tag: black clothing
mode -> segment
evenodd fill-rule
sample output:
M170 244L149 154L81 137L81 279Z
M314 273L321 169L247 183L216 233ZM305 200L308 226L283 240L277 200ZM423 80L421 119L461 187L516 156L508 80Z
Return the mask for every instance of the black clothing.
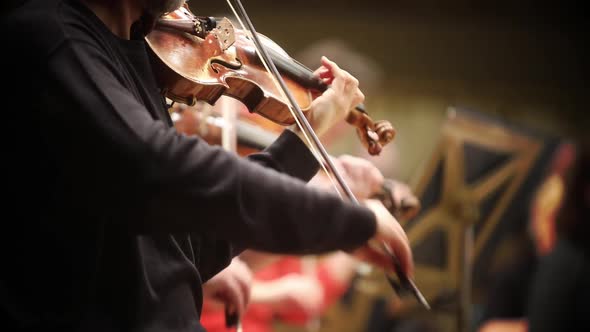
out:
M519 319L525 317L527 308L527 301L529 297L531 282L537 266L537 257L533 247L524 254L495 275L488 289L485 303L483 308L482 323L494 319Z
M10 325L37 331L200 331L198 320L202 299L201 284L229 263L229 259L243 248L290 254L322 253L338 249L348 250L361 245L374 234L376 227L374 216L368 209L343 202L336 195L311 189L304 184L318 171L317 163L299 138L287 131L265 151L245 160L195 138L179 134L174 129L152 74L144 40L123 40L113 34L89 9L74 1L34 0L22 6L2 19L2 45L9 47L4 75L12 88L3 90L3 101L19 110L8 109L5 113L3 152L11 158L4 162L6 177L16 180L4 187L7 196L4 200L6 215L0 241L2 272L0 276L0 328L5 332Z
M578 331L588 331L590 327L590 306L587 302L590 298L590 252L584 247L588 243L577 243L568 239L561 239L549 254L540 260L538 271L534 278L528 305L529 332Z

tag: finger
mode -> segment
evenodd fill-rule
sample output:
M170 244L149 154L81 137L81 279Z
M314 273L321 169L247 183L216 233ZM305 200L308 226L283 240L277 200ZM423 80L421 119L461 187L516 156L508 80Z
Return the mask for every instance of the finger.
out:
M224 297L226 304L226 306L230 309L230 313L234 313L237 312L240 316L245 310L245 302L241 287L240 286L236 279L230 279L227 284L227 288L224 292Z
M401 205L401 209L403 212L403 216L404 220L409 220L413 218L419 213L420 209L420 203L419 201L416 197L412 196L402 200Z
M334 77L330 69L324 66L320 66L320 67L316 69L313 73L314 76L320 79L321 82L326 85L329 86L331 85L334 78Z
M334 78L334 76L331 71L327 68L323 66L315 70L313 74L313 75L321 80L324 84L328 85L332 85L331 84Z
M418 205L418 201L416 197L410 194L411 193L404 192L404 193L394 196L394 199L396 206L405 211L406 210L414 210L416 209Z
M358 177L359 171L358 173L359 167L357 163L355 166L355 164L350 158L345 155L346 156L342 156L342 166L343 168L351 177L356 179L357 175Z
M349 73L344 70L343 71L341 68L339 77L335 76L335 80L338 78L342 81L342 90L345 95L349 96L351 104L356 97L357 99L357 91L359 91L358 86L358 80L353 76Z
M343 174L344 176L348 176L348 174L345 174L348 172L345 165L344 164L340 159L332 158L332 160L333 164L338 172Z
M386 241L394 241L398 238L404 241L409 245L409 240L406 233L395 217L388 211L383 204L383 203L377 200L371 200L367 202L372 203L373 208L377 209L382 216L382 218L389 219L384 225L387 226L382 239Z
M337 64L334 62L330 60L325 56L322 56L321 59L321 63L323 67L330 69L328 70L332 71L339 68Z
M318 75L317 76L321 78L333 78L333 76L332 72L328 69L324 67L323 67L319 69L322 69L318 71Z
M373 185L371 195L380 191L384 181L384 177L380 170L376 167L371 167L370 172L369 172Z
M317 77L321 76L320 75L320 72L325 71L329 70L328 69L322 65L322 66L319 67L313 71L313 75Z
M371 186L376 182L378 182L380 173L374 165L369 161L365 159L360 159L360 162L358 168L357 166L357 171L360 177L361 175L364 181L365 181Z
M333 76L331 76L327 78L323 78L321 79L322 83L328 86L331 86L333 84L333 80L334 80Z
M409 277L413 276L414 272L412 253L410 245L407 236L400 225L398 230L396 230L397 236L397 240L388 242L393 252L399 261L402 269Z
M354 256L361 260L388 271L393 271L393 267L391 259L386 253L371 245L367 245L360 248L354 252Z
M251 290L251 279L243 276L241 273L240 277L237 278L237 282L240 289L244 308L247 306L250 300Z
M408 246L409 248L409 239L406 232L405 231L399 222L393 216L394 221L393 226L395 232L403 239L404 239Z
M407 235L397 220L389 212L381 202L372 200L365 201L376 214L378 223L379 230L377 235L376 240L385 242L399 261L402 269L407 275L413 275L413 262L411 249Z
M393 198L397 206L401 206L402 201L406 200L412 196L411 190L404 184L400 182L396 181L392 181L393 185Z
M333 61L329 60L326 56L322 56L321 61L322 61L322 65L326 68L336 77L350 76L350 78L354 78L348 72L344 70ZM353 81L357 81L356 82L358 86L358 80L354 79Z
M340 157L340 158L342 162L342 166L346 169L345 170L351 174L358 175L358 174L363 172L365 167L366 167L365 160L365 159L358 157L354 157L350 155L345 154Z
M355 159L357 165L355 167L360 174L363 175L363 179L368 182L374 189L375 185L380 187L384 179L381 172L372 162L364 158L360 158L350 157Z
M363 92L359 89L357 89L354 96L352 105L356 106L364 102L365 98L365 96Z
M348 97L348 101L347 109L353 109L358 105L364 102L365 96L359 88L358 85L358 80L351 75L345 72L340 81L344 82L341 88L342 94ZM332 83L332 87L336 84Z
M253 273L251 269L247 265L247 264L238 259L236 262L238 270L235 275L238 283L242 291L245 307L249 303L253 278Z
M356 95L356 91L359 90L359 80L347 71L343 69L340 69L340 73L345 84L344 88L346 93L351 96L352 96Z
M348 72L344 70L343 71L345 76L347 76L347 80L346 81L348 85L347 87L350 89L356 89L359 87L359 83L358 79Z
M323 60L321 64L317 69L316 68L313 72L313 75L317 77L319 77L323 74L330 73L331 71L331 67L324 65Z
M322 65L328 69L332 75L333 79L331 84L334 89L342 93L346 87L346 78L342 69L334 62L330 60L326 57L322 55L321 62L322 60Z

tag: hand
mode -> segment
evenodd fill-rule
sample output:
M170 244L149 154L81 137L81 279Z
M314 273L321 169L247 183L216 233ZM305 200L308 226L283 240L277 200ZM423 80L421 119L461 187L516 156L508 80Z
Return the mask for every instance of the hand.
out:
M383 183L383 191L376 196L382 198L382 201L388 210L399 220L408 220L416 216L421 209L421 205L419 199L414 194L411 188L406 183L391 179L386 179Z
M308 119L316 134L320 137L335 124L345 119L351 109L364 101L364 95L358 87L359 83L358 80L346 71L341 69L337 64L329 60L325 56L321 58L322 65L313 73L329 86L329 87L323 94L313 100ZM300 136L302 135L298 127L292 125L291 129Z
M203 284L203 291L204 297L223 303L231 314L237 313L239 316L244 312L249 301L253 276L251 271L244 262L238 258L234 258L229 266Z
M379 200L365 200L365 205L375 213L377 224L377 229L373 238L364 246L356 250L353 254L358 258L388 271L394 271L393 264L390 255L379 247L384 242L398 259L405 274L410 277L414 274L414 267L412 254L408 238L402 227Z
M379 169L369 161L363 158L349 155L342 155L337 158L332 158L332 161L337 171L342 177L349 187L354 195L359 200L364 200L369 198L381 191L384 180L383 176ZM334 189L332 183L324 172L317 174L310 182L310 184L330 191Z
M351 190L358 200L364 200L369 198L381 190L384 181L384 177L380 170L372 163L368 160L360 157L356 157L349 155L343 155L337 158L336 167L342 169L341 173Z

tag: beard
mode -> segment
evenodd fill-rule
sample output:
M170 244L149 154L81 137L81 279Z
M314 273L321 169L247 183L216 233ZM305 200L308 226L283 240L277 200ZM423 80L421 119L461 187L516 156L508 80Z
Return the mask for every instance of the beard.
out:
M185 3L185 0L143 0L144 6L144 10L146 14L152 17L157 18L164 14L175 10Z

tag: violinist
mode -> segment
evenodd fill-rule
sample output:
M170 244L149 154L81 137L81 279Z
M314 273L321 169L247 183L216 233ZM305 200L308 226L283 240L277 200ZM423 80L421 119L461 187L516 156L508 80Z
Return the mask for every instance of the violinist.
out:
M558 230L561 221L558 215L565 198L566 188L566 176L575 160L575 149L572 143L564 143L558 147L543 179L540 186L536 189L531 201L527 233L524 241L520 241L525 248L519 250L515 250L511 261L497 271L483 306L481 322L478 328L478 332L523 332L528 331L529 321L527 315L528 300L531 295L533 281L536 271L540 265L556 247L558 238Z
M586 140L581 139L575 143L575 155L564 175L564 185L563 200L554 216L556 222L554 244L547 254L541 259L531 279L531 286L527 301L526 315L528 320L528 332L576 331L587 331L590 327L590 308L586 302L590 296L590 240L590 224L587 219L590 212L590 141L586 134Z
M181 1L139 0L30 0L1 17L2 44L6 49L4 75L12 89L3 89L4 102L18 101L20 109L7 111L3 142L6 172L12 181L6 181L6 229L1 233L0 324L3 331L203 331L199 319L202 303L202 284L226 266L232 258L246 248L284 254L316 254L343 249L388 271L394 270L391 256L369 245L371 239L389 244L407 275L413 275L412 255L404 231L393 217L373 212L374 207L351 204L330 193L308 187L305 183L317 173L318 163L296 133L286 129L275 142L264 151L245 160L196 138L181 135L174 129L149 60L144 37L156 17L181 5ZM311 126L325 129L344 119L349 111L364 100L356 79L326 58L315 73L331 86L311 103Z

